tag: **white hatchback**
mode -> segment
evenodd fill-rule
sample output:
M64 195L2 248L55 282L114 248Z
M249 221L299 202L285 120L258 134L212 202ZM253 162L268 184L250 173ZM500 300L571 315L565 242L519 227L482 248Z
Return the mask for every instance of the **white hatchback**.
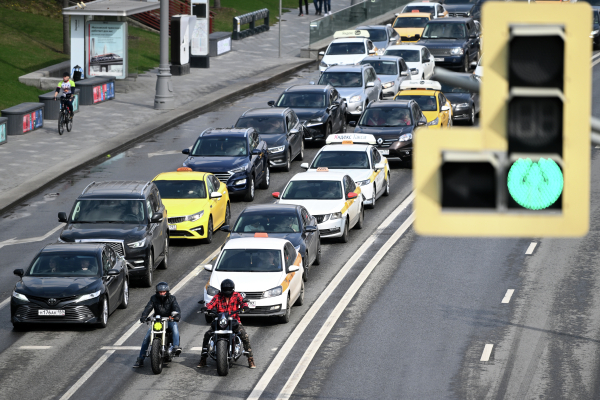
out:
M417 70L418 74L412 74L413 79L431 79L434 72L435 64L434 58L426 47L421 45L394 45L387 48L384 54L385 55L397 56L403 58L407 66L412 70Z

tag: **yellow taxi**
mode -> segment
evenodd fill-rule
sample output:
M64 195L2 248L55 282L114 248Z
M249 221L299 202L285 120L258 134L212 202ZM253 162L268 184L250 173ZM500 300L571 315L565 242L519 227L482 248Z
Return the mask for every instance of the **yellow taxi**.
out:
M441 86L439 82L428 80L422 80L418 81L404 81L401 83L400 90L393 100L415 100L418 104L421 110L427 119L427 126L430 128L447 128L452 126L452 107L450 102L441 91Z
M229 223L230 217L230 201L227 186L211 173L197 172L187 167L182 167L173 172L165 172L156 176L153 181L158 188L161 197L169 216L168 221L169 237L175 239L203 239L205 243L211 243L214 231L218 228Z
M418 42L426 24L431 18L431 14L425 12L411 13L396 14L397 16L392 26L394 30L398 33L400 37L396 44L409 43Z

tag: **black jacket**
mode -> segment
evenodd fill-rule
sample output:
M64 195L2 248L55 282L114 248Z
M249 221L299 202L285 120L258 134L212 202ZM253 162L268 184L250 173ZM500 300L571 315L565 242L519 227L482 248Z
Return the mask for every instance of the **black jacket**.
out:
M160 297L155 294L151 298L144 310L141 318L145 320L153 309L155 314L155 315L159 315L162 317L169 317L174 310L181 314L180 308L175 297L175 296L168 294L164 300L161 300Z

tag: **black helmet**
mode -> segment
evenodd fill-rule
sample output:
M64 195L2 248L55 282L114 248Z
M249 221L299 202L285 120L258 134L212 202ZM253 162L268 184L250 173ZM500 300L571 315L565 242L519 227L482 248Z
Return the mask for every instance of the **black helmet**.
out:
M158 297L162 299L166 298L169 294L170 289L169 288L168 284L165 282L161 282L157 284L156 289L156 294ZM167 292L166 293L165 295L161 295L158 293L163 291Z
M226 279L221 282L221 290L220 292L226 297L231 297L234 291L235 287L235 285L233 281L229 279Z

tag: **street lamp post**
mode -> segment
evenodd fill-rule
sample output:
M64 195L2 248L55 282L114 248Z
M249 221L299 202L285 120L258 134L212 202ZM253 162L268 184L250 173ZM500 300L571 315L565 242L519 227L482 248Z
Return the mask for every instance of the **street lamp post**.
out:
M282 0L280 0L279 3L279 53L278 57L281 58L281 34L282 16Z
M159 72L157 76L156 93L154 103L154 109L161 110L167 110L174 109L174 99L168 55L169 47L169 0L160 0L160 57Z

